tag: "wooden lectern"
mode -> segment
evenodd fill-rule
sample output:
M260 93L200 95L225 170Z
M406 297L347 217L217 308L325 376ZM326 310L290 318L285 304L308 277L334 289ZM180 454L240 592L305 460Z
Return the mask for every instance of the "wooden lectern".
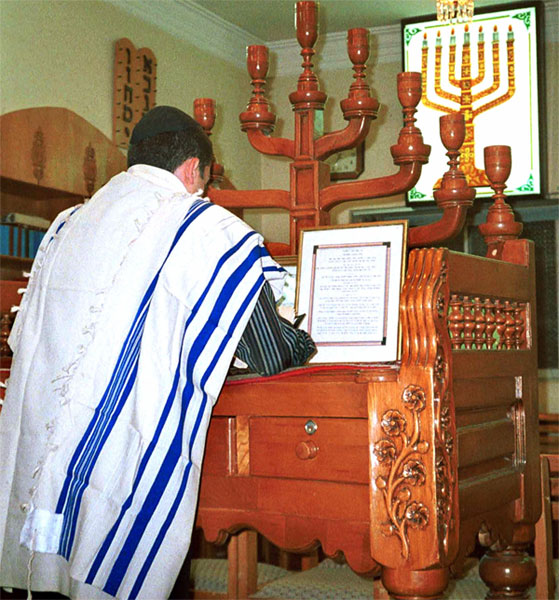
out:
M464 138L464 123L460 113L441 118L441 136L449 155L449 167L435 196L443 215L437 223L409 229L407 271L400 306L403 347L401 361L388 364L323 365L297 369L273 377L228 380L217 403L208 436L197 523L209 541L224 542L228 535L255 529L279 547L301 552L321 544L327 555L343 552L349 565L359 573L382 567L382 582L393 598L425 599L441 597L450 577L472 550L477 536L488 549L479 566L491 598L522 598L535 580L536 570L526 551L534 538L534 525L540 513L534 254L531 241L517 239L521 229L502 195L511 166L510 149L499 145L485 149L486 172L495 191L494 203L481 230L488 245L487 259L431 247L458 234L474 196L458 166L458 152ZM249 46L247 63L254 90L246 111L239 118L252 146L261 153L291 157L289 190L247 191L210 189L211 200L228 208L280 207L290 211L290 253L296 253L300 229L328 224L328 211L338 203L359 198L375 198L402 193L414 186L430 153L413 118L422 91L419 73L399 74L398 93L405 121L397 143L390 148L399 172L379 179L331 184L325 157L363 141L378 107L365 82L365 63L369 53L367 29L351 29L348 34L348 52L355 78L341 107L348 124L344 129L313 139L314 114L324 108L326 95L320 91L311 64L317 33L317 7L314 1L297 3L297 32L303 63L296 91L289 95L295 114L295 139L271 137L275 119L264 96L268 50L263 46ZM211 130L211 101L204 99L197 102L197 118ZM256 560L237 557L245 571Z

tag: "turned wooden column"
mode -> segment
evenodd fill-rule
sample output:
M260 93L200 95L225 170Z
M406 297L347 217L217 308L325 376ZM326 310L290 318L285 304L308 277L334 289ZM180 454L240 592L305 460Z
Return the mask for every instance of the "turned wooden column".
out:
M443 568L415 571L411 570L407 571L402 569L393 569L384 567L382 571L382 583L392 598L399 600L428 600L442 598L449 581L449 572L448 568Z
M528 589L535 584L536 576L536 565L527 552L535 537L535 529L533 524L522 524L516 526L512 543L502 550L491 549L482 557L479 567L479 573L481 578L490 589L486 599L506 599L511 598L528 599Z

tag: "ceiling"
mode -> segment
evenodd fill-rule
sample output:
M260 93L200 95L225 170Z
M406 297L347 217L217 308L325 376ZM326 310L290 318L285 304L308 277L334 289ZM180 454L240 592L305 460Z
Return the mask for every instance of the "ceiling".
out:
M436 0L319 0L319 31L323 33L341 32L353 27L364 27L368 28L399 24L402 19L435 14ZM189 2L258 38L265 42L272 42L280 40L291 40L294 36L294 0L189 0ZM481 8L506 4L510 4L510 0L475 0L475 8Z

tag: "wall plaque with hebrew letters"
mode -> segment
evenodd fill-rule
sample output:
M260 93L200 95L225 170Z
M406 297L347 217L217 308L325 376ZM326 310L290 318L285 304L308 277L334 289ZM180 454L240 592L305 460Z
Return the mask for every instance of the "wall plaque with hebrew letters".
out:
M145 113L155 106L156 92L156 74L157 64L154 53L148 48L136 49L132 42L126 38L122 38L116 42L115 51L114 78L113 129L113 142L119 147L127 149L132 131L135 125Z
M399 308L407 234L407 221L395 221L383 223L319 228L302 232L297 277L297 314L305 316L300 326L312 335L318 351L311 361L318 363L360 362L367 363L396 361L399 355Z

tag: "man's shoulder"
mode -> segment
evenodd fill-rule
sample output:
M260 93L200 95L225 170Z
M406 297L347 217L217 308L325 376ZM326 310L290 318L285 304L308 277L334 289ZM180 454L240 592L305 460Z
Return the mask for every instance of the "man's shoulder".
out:
M219 230L236 232L241 235L251 232L254 232L253 228L240 218L227 209L214 203L206 198L204 200L208 202L211 209L206 211L208 219L207 222L208 226L215 227Z

